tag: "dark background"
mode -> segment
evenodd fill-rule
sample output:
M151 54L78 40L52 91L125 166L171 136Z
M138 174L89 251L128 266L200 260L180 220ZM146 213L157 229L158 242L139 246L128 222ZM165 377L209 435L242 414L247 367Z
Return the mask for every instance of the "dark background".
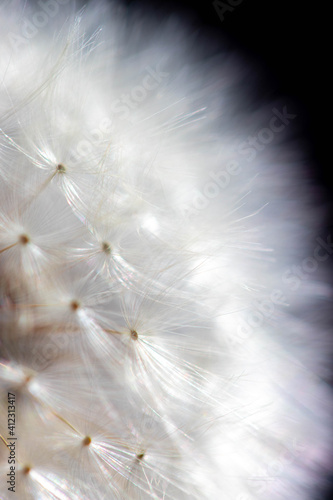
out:
M209 34L219 43L224 50L238 50L254 61L263 73L264 80L260 89L263 93L263 99L278 97L285 97L287 102L292 104L292 109L297 115L299 131L307 150L308 162L311 166L312 184L320 189L322 199L327 201L328 206L333 207L332 157L333 151L333 130L331 124L331 92L332 84L330 74L332 57L330 49L331 18L329 10L329 3L307 3L302 0L293 0L289 2L266 0L244 0L231 12L227 12L221 22L212 0L123 0L123 3L136 4L143 8L151 8L160 15L179 12L190 22L194 29L208 30ZM328 500L333 497L333 473L328 479L322 494L312 500ZM333 228L333 210L330 208L322 229L327 235ZM333 274L331 265L331 283Z
M123 0L127 4L134 4L152 9L160 15L179 12L196 28L207 29L210 35L220 42L223 49L238 50L254 61L263 73L264 78L263 91L269 92L272 99L279 96L286 97L288 103L292 103L296 112L301 135L306 142L308 153L313 165L312 171L314 182L323 187L323 195L332 200L333 188L332 175L333 131L331 125L331 102L329 90L331 83L329 73L332 57L329 50L330 18L328 5L311 3L307 4L301 0L289 2L262 0L244 0L230 12L226 13L222 22L211 0Z

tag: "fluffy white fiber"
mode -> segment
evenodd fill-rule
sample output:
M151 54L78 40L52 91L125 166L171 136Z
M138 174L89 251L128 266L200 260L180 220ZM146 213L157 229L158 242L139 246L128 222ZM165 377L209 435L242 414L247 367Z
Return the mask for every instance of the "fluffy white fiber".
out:
M332 252L331 236L319 233L321 211L306 184L302 160L291 138L296 130L297 116L289 103L274 102L260 108L251 102L249 71L230 54L208 58L202 39L192 36L176 18L159 22L137 12L128 12L119 4L89 3L81 12L71 1L47 0L35 4L17 1L2 2L0 13L0 209L1 333L0 496L2 500L83 499L314 500L330 463L330 423L331 394L322 379L328 376L328 353L332 350L319 304L333 295L322 276ZM15 394L15 431L8 432L8 393Z

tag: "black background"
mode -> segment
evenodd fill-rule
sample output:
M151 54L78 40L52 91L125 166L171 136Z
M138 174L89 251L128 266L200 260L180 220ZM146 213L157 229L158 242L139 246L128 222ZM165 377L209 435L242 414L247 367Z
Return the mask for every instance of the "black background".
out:
M262 90L272 97L285 97L287 102L292 104L292 109L297 115L299 133L305 142L314 186L321 189L323 201L326 200L328 206L333 207L332 157L333 151L333 131L331 125L331 79L329 75L332 57L330 50L331 17L328 3L318 2L307 3L302 0L293 0L288 2L265 0L245 0L231 12L227 12L221 22L212 0L122 0L127 4L135 4L166 16L172 13L180 13L190 22L194 29L208 30L209 34L221 43L222 50L238 50L256 63L263 72L264 78ZM321 494L312 500L328 500L333 497L333 483L331 474ZM327 233L332 227L332 208L330 208L322 229Z
M312 165L314 182L323 187L323 196L327 196L328 201L332 199L333 189L332 162L333 146L333 131L331 125L331 104L330 93L331 81L329 75L332 57L329 50L330 18L328 5L311 3L307 4L301 0L289 2L262 0L245 0L231 12L227 12L222 23L212 0L126 0L122 3L143 6L150 10L165 14L179 12L186 18L191 20L194 28L208 29L210 35L221 42L222 49L237 49L260 67L266 81L263 87L272 97L286 96L288 103L292 103L297 113L301 136L305 139Z

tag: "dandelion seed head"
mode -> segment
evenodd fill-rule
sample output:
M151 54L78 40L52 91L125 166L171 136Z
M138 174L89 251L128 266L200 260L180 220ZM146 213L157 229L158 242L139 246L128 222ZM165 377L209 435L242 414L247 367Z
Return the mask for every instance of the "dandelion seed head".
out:
M211 54L205 41L178 20L158 20L120 3L89 2L81 11L72 3L50 1L44 4L16 0L14 10L8 2L1 4L0 27L0 351L1 414L7 411L6 393L13 391L17 397L18 467L22 473L17 495L19 499L213 500L223 497L238 500L313 500L331 462L331 392L323 380L332 376L327 366L327 354L332 348L324 306L333 293L324 276L332 245L330 237L318 238L320 211L303 178L305 160L289 133L297 135L296 111L281 101L267 105L252 100L253 70L233 56ZM35 7L48 19L47 25L25 39L22 34L37 19ZM254 149L248 141L257 136L267 140L262 150ZM6 445L1 440L0 470L7 468ZM7 500L11 495L0 478L0 497Z

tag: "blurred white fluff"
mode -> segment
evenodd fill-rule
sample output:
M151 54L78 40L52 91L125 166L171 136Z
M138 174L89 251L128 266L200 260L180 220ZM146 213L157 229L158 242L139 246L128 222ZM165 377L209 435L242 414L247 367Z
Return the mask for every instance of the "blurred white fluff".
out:
M103 499L312 500L321 485L330 462L330 392L321 378L328 375L329 338L322 321L316 323L318 297L332 292L318 281L325 262L317 260L316 282L309 271L297 290L285 271L313 254L320 220L308 189L302 186L302 171L295 144L280 145L290 132L282 118L274 120L273 138L266 129L265 147L246 152L246 137L263 129L285 106L284 102L257 109L245 82L249 76L233 57L221 56L209 59L193 56L193 46L201 50L203 41L191 36L177 19L155 22L115 5L92 2L79 12L65 0L46 0L33 5L22 1L2 2L0 13L0 175L1 365L1 435L7 440L7 390L16 394L17 422L16 498L21 500L52 499ZM3 500L14 498L6 482L8 450L1 441L0 495Z

